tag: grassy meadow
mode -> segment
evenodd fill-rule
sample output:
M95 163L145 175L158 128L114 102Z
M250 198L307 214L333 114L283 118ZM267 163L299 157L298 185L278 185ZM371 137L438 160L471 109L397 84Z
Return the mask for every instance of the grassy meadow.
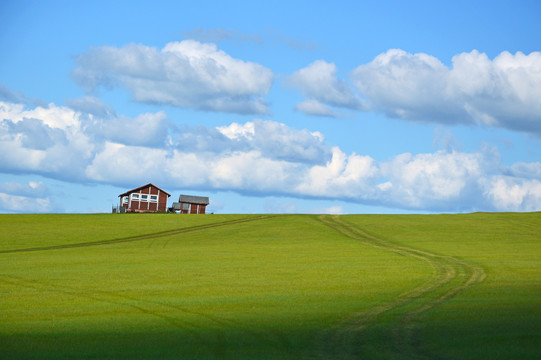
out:
M160 214L36 215L0 215L0 358L13 359L111 358L140 359L322 359L335 358L402 359L538 359L541 350L541 213L523 214L409 215L358 215L336 216L300 215L182 215Z

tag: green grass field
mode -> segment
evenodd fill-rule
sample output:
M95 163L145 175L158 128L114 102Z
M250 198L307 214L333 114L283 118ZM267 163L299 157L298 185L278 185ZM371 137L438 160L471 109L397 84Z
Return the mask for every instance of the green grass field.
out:
M146 214L56 215L0 215L0 358L13 359L111 358L115 359L540 359L541 351L541 213L520 214L410 215L358 215L336 216L298 215L169 215Z

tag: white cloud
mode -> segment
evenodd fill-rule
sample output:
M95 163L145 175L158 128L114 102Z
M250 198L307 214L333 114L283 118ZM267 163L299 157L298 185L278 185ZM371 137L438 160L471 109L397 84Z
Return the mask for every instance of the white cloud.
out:
M182 152L205 152L214 154L257 151L264 157L302 163L324 163L330 156L329 148L324 143L324 136L318 132L311 132L305 129L301 130L294 129L284 124L273 121L255 119L243 124L235 123L214 128L206 128L201 126L193 128L184 128L173 141L174 148Z
M161 111L157 113L147 113L141 114L133 118L128 118L124 116L120 116L108 118L93 118L93 129L103 137L113 141L128 145L156 147L162 147L169 139L169 129L172 125L168 120L165 112Z
M538 162L534 163L523 163L522 162L513 164L510 168L510 176L526 179L534 179L541 180L541 163Z
M26 183L12 182L8 182L0 184L0 188L3 193L12 195L30 197L47 197L49 193L47 186L41 182L29 181L31 182Z
M366 98L370 109L382 111L390 116L407 120L456 124L461 123L503 127L508 129L541 134L541 53L533 52L528 55L518 52L514 55L504 51L491 61L485 54L474 51L457 55L452 60L453 65L451 69L444 65L435 57L425 54L411 54L401 50L393 49L376 57L371 63L358 66L352 73L352 80Z
M22 196L10 195L0 192L0 212L30 212L34 213L49 212L53 209L52 204L50 198L31 198Z
M378 56L370 63L358 66L352 73L352 80L363 95L368 99L368 103L371 109L382 110L391 116L406 119L431 121L440 118L454 118L458 116L454 106L446 104L445 87L447 68L436 58L426 54L410 54L398 49L392 49Z
M487 184L484 195L490 200L495 208L501 211L537 211L541 210L541 181L536 179L532 180L517 179L505 176L496 176L487 180Z
M52 202L49 196L49 191L46 185L41 182L34 182L33 181L26 183L10 182L0 184L0 212L49 212L53 210Z
M296 109L310 115L333 117L341 117L340 109L383 112L388 116L405 120L446 124L461 124L502 127L508 129L541 135L541 51L528 54L503 52L492 60L485 54L475 50L453 56L451 69L434 56L421 53L414 54L398 49L391 49L375 57L372 62L360 65L350 73L350 79L360 93L356 94L346 81L338 78L335 64L319 60L296 72L287 79L286 84L301 90L306 99L297 105Z
M244 124L233 123L227 126L217 127L217 130L223 134L223 135L232 140L237 139L244 138L249 139L253 139L255 132L255 126L254 122L248 122Z
M255 150L261 152L263 156L292 162L309 163L324 163L330 156L330 152L328 148L324 143L324 136L319 132L311 132L305 129L301 130L293 129L285 124L273 121L266 121L257 119L243 124L233 123L228 126L217 127L217 130L232 141L229 145L232 149L245 150Z
M329 106L339 107L358 110L363 109L363 105L361 100L353 91L350 85L345 81L337 78L337 69L335 63L328 63L322 60L317 60L307 67L297 71L286 80L286 84L292 87L299 88L308 100L297 105L296 110L302 111L312 115L337 117L338 113L332 110Z
M72 109L68 107L50 104L46 107L27 108L22 104L0 102L0 152L10 155L0 158L0 166L2 170L17 173L25 173L29 172L71 180L83 181L86 177L86 167L108 140L128 145L159 147L163 146L170 140L168 132L170 124L163 112L142 114L133 119L111 113L104 118Z
M61 107L50 104L47 106L38 106L32 109L28 109L24 104L18 103L4 102L0 101L0 120L9 120L14 123L16 123L25 119L38 119L51 128L61 129L65 130L70 127L78 126L77 113L71 109L66 107Z
M419 154L414 156L406 153L397 156L389 162L382 164L382 175L389 180L380 186L388 203L396 203L413 209L427 207L435 209L448 207L454 210L461 210L472 206L469 198L479 187L478 181L486 175L490 161L484 158L484 154L480 153L467 154L469 153L439 151L432 154Z
M273 82L273 72L259 64L237 60L219 49L213 44L205 44L191 40L184 41L167 43L162 50L138 44L132 44L119 48L105 46L93 48L77 57L78 66L73 70L73 77L78 84L91 91L100 86L109 87L123 87L132 93L135 100L140 102L162 104L204 110L248 114L260 114L268 112L267 106L263 96L267 94Z
M106 118L117 117L116 113L112 107L107 105L104 101L98 98L91 96L79 97L81 98L69 99L66 100L66 105L74 111L89 114L98 117L102 118Z
M362 156L354 154L348 156L337 147L334 147L332 158L324 166L320 165L316 165L306 170L295 189L300 194L317 197L334 198L346 198L350 200L359 199L370 199L373 195L373 182L379 175L379 170L374 159L368 156Z
M303 112L309 115L327 117L338 118L344 116L339 112L315 99L309 99L304 101L303 101L296 105L295 110Z
M117 184L122 183L132 183L131 179L145 179L149 178L158 179L163 178L163 171L167 152L162 149L155 149L146 147L132 146L110 142L106 142L104 146L95 155L92 161L85 166L85 174L88 179L109 183Z

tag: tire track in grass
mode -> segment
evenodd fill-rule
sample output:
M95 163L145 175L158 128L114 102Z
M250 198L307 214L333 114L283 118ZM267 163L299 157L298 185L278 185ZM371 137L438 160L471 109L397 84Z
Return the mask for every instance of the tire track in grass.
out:
M174 317L162 314L145 307L133 303L121 302L114 300L94 292L89 292L77 290L67 286L48 284L44 281L33 280L11 275L1 275L4 277L3 282L16 287L27 288L42 292L48 292L75 297L102 303L105 303L117 306L126 307L146 315L157 317L172 326L178 329L184 330L203 344L209 349L212 349L212 344L193 329L194 325L188 321L179 321Z
M367 347L363 340L366 336L367 330L372 329L376 335L376 342L382 344L391 341L393 358L424 359L434 359L433 354L428 354L423 351L422 343L417 330L424 314L435 307L449 300L467 288L483 281L486 275L481 267L450 256L444 256L396 244L379 238L364 231L358 227L340 220L338 216L319 216L320 221L346 236L369 246L426 262L432 267L432 277L424 284L401 294L397 297L365 311L353 314L348 320L324 332L317 338L315 353L309 358L355 359L366 355ZM382 330L375 327L387 324ZM380 318L388 316L387 321Z
M97 289L79 289L71 286L56 284L42 280L26 279L22 277L4 274L0 274L0 282L16 287L27 288L42 292L48 292L75 297L132 309L140 313L157 318L178 329L185 331L202 344L206 350L213 354L211 358L220 359L225 358L228 347L225 335L226 329L216 333L215 341L200 333L209 324L234 328L241 331L260 342L267 344L280 353L287 352L290 345L279 335L275 338L271 338L266 334L258 332L245 326L234 320L189 309L185 306L176 305L161 301L139 298L116 291ZM178 312L207 320L207 325L201 324L201 322L184 318L178 318Z
M218 227L266 219L272 217L271 215L263 215L261 216L232 220L221 222L182 228L147 234L114 239L67 244L66 244L16 249L4 250L0 250L0 254L41 251L57 250L83 247L107 245L153 239L175 235L196 231Z

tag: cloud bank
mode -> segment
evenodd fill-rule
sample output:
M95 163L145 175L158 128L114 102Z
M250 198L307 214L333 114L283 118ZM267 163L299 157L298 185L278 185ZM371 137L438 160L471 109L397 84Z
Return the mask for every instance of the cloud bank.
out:
M258 196L268 195L340 200L364 204L427 211L526 211L541 210L541 162L521 163L504 166L496 149L484 149L471 153L450 150L421 154L398 154L388 161L379 161L368 155L346 154L339 147L326 144L323 134L305 129L299 130L276 121L256 120L219 127L188 127L181 129L171 123L164 112L142 114L134 118L118 115L98 100L86 97L72 102L77 108L52 104L30 108L20 103L0 102L0 153L0 172L16 174L37 174L64 181L83 183L93 182L130 187L151 181L170 189L190 189L223 190ZM9 209L15 198L27 190L15 188L2 194L3 207ZM149 131L138 131L143 126Z
M119 48L107 46L89 48L89 52L78 55L76 59L78 65L73 71L72 76L76 83L91 93L100 87L110 88L121 87L131 92L133 99L140 102L211 111L245 114L263 114L269 111L264 97L272 85L274 77L272 71L259 64L233 58L213 44L205 44L190 39L179 42L170 42L160 49L139 44L132 44Z
M488 56L475 50L454 56L450 68L435 57L424 53L411 54L399 49L391 49L374 58L370 63L360 65L351 71L347 79L339 79L336 64L317 60L286 78L284 86L299 89L305 99L296 105L295 110L314 116L333 117L344 117L353 111L376 111L401 120L450 125L468 125L491 126L541 135L541 52L527 54L503 52L491 60ZM270 110L265 98L273 84L275 74L263 65L234 58L210 43L204 43L194 40L185 40L180 42L170 42L160 49L139 44L130 44L119 48L110 46L94 47L76 57L77 65L72 73L73 80L91 94L100 88L123 88L130 92L135 101L208 111L244 114L268 114ZM193 35L207 35L213 38L236 38L241 35L224 29L196 30ZM11 102L20 102L21 96L0 87L0 96ZM31 99L25 99L25 103L36 106Z
M475 50L453 56L450 69L435 57L424 53L411 54L399 49L392 49L379 55L370 63L360 65L351 72L349 79L353 85L336 77L336 66L319 60L289 76L289 84L300 89L308 99L298 105L297 109L311 115L336 116L336 109L350 109L382 112L391 117L412 121L453 125L458 124L492 126L541 135L541 52L533 52L529 54L503 52L492 60L485 54ZM359 96L354 95L353 86L359 91Z

